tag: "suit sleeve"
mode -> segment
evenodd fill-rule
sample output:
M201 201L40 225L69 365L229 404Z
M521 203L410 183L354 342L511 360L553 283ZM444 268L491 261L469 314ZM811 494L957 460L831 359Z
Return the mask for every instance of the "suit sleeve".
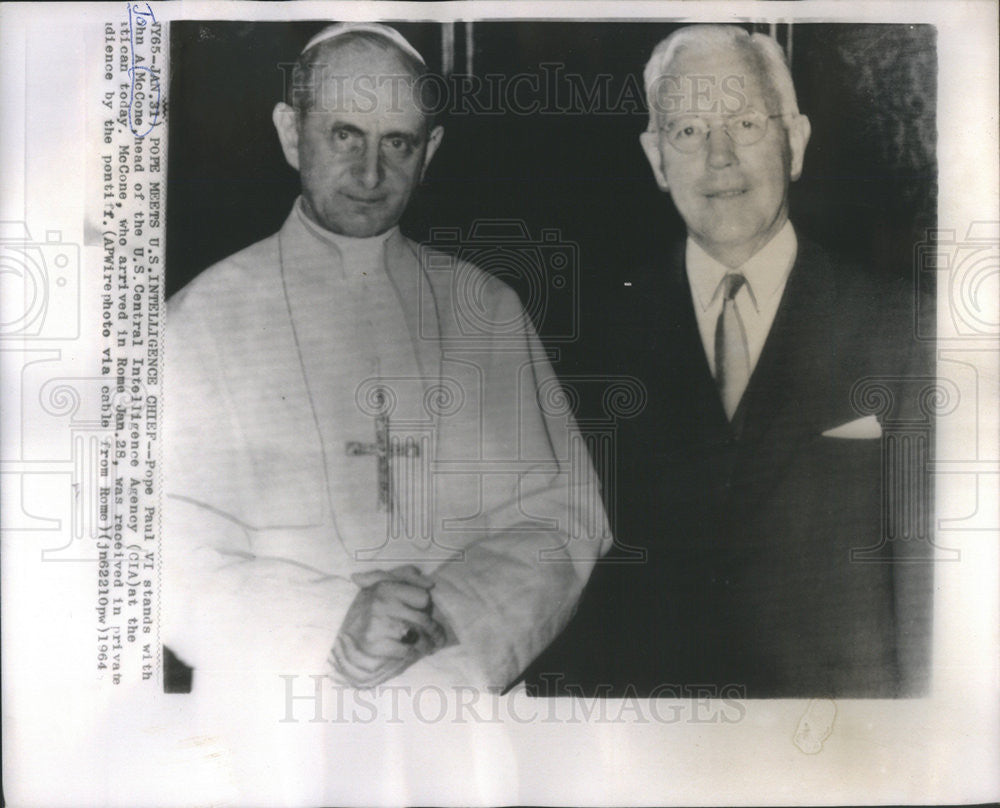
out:
M462 558L435 571L434 602L449 620L466 654L472 657L485 678L481 685L499 689L512 682L567 624L597 559L609 549L611 538L589 456L571 414L560 406L566 401L537 336L516 295L503 285L489 321L496 323L520 323L518 332L499 335L482 355L484 384L481 408L483 423L480 459L483 508L481 534L465 546Z

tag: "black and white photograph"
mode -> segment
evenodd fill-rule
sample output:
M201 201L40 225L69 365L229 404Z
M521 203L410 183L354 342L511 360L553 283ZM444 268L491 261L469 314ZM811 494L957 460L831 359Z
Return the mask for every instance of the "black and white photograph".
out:
M998 796L998 365L997 6L983 0L951 14L943 4L561 4L78 4L78 35L47 6L5 5L3 254L4 504L4 794L10 805L661 804L984 803Z
M203 643L189 661L237 669L254 653L274 664L283 645L306 646L306 625L315 634L314 673L326 659L347 684L378 685L452 642L481 665L482 682L505 689L563 630L586 586L588 607L534 668L538 685L648 695L706 685L755 697L905 696L925 693L931 629L933 495L928 477L933 445L933 289L913 290L908 266L915 238L936 226L935 36L932 26L791 25L771 27L481 23L461 38L468 73L430 74L424 58L394 27L363 24L322 27L284 67L290 102L256 103L278 58L246 58L278 47L281 25L174 25L169 194L182 225L168 216L167 271L213 263L200 256L217 242L237 240L282 200L290 211L276 238L223 260L170 296L169 423L167 545L193 552L180 574L184 628L172 643ZM809 159L812 123L799 104L787 56L798 42L803 85L820 97L843 95L849 120L816 103L818 167ZM568 476L572 444L597 450L603 506L614 514L615 553L594 509L599 487ZM372 401L382 394L398 406L412 383L426 437L404 435ZM367 273L390 276L383 322L360 312L376 292ZM435 25L415 34L438 60L455 62ZM336 262L364 283L354 295L328 279ZM411 198L418 242L394 243ZM400 520L426 506L431 530L421 537ZM237 94L225 79L204 87L206 65L253 88ZM833 246L852 243L855 255L839 256L808 238L808 226ZM544 64L545 51L580 53L579 63ZM288 202L288 177L280 158L299 174L300 197ZM558 408L596 429L550 422ZM564 388L544 350L560 354ZM330 140L350 151L340 170ZM362 268L352 273L344 253L357 250ZM427 489L398 479L400 473L431 481ZM468 381L447 357L478 371ZM366 127L345 119L355 111L373 122ZM446 101L432 120L420 107ZM385 152L403 149L395 173ZM355 69L333 60L346 47ZM497 117L465 115L474 103ZM650 53L640 76L626 71Z

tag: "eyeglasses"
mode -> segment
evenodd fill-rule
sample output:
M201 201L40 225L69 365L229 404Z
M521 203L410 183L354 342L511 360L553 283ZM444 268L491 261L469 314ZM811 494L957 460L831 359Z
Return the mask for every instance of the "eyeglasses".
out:
M702 117L692 115L675 118L659 129L661 133L674 148L683 153L695 153L704 146L712 130L721 125L734 144L741 146L748 146L758 142L766 135L769 119L785 117L781 114L767 115L756 111L723 117L719 124L711 124Z

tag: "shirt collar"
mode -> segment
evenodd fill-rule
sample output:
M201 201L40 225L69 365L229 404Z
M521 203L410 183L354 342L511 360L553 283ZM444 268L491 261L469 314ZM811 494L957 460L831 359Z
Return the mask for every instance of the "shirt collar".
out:
M295 206L296 213L308 232L337 250L341 258L344 272L347 277L362 275L373 267L383 267L384 263L382 259L385 243L399 231L398 225L372 237L362 238L351 237L329 231L313 221L305 214L301 195L297 200Z
M689 236L686 245L686 270L695 298L703 310L707 310L718 296L724 276L733 271L740 271L746 279L746 285L756 308L758 308L783 288L794 262L797 252L797 239L791 221L786 221L781 230L743 265L735 270L717 261Z

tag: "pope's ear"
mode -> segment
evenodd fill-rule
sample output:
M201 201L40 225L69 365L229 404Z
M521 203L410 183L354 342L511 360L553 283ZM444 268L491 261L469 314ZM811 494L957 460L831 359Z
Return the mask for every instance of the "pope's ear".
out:
M808 117L800 114L793 117L787 126L788 139L790 152L790 180L795 181L800 177L803 169L804 155L811 133L811 127Z
M662 154L659 147L659 136L658 132L652 131L644 131L639 137L642 148L649 162L656 182L659 188L665 192L669 190L669 187L664 169Z
M294 109L284 102L279 102L275 107L272 114L272 119L286 160L293 169L299 170L298 134L297 114Z
M444 130L442 126L436 126L429 134L423 163L420 178L422 181L429 165L443 138Z

